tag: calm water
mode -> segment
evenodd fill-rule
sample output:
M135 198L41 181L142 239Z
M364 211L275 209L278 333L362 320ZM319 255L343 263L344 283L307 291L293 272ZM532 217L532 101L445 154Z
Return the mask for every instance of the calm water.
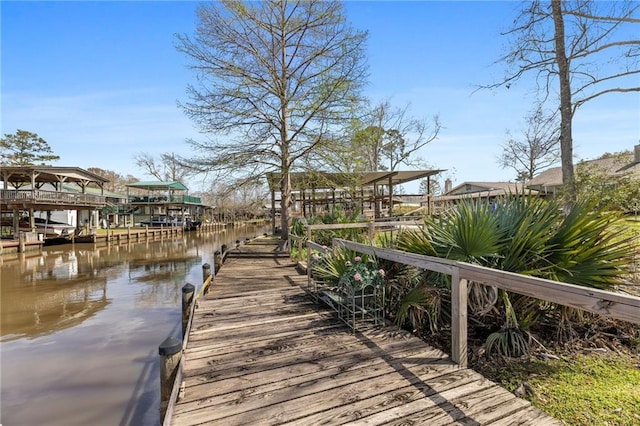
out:
M268 229L250 227L200 235L188 233L178 239L97 247L90 244L63 245L44 248L42 255L30 255L0 260L1 315L0 328L0 423L5 426L20 425L157 425L159 421L159 386L158 345L169 335L180 337L181 288L187 281L197 286L202 282L202 263L213 264L213 252L239 239L261 235Z

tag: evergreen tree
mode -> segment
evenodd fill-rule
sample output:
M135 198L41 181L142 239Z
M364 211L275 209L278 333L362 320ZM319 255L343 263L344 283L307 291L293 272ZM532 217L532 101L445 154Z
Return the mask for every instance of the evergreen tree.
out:
M15 134L5 134L0 141L0 164L5 165L16 165L20 166L37 165L46 165L50 162L59 160L59 156L53 154L52 149L46 141L35 133L18 129Z

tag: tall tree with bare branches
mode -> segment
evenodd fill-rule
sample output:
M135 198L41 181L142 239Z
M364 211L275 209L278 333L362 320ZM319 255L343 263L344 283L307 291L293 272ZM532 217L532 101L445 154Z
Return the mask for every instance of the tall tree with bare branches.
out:
M437 114L430 119L413 117L410 113L410 104L402 107L394 107L388 99L375 105L369 109L367 114L356 125L351 139L352 149L358 152L365 171L388 170L394 171L402 164L409 166L421 166L424 162L417 154L421 148L437 139L442 128L440 120Z
M190 101L180 104L185 112L209 138L207 142L190 141L200 154L189 163L200 171L212 171L242 181L252 181L252 177L271 171L280 172L281 214L282 239L287 239L290 221L291 189L290 174L309 153L322 148L324 142L332 140L330 133L348 117L359 99L359 92L366 80L366 66L364 61L366 33L354 30L346 21L342 4L336 1L307 0L303 1L272 1L256 2L222 1L200 6L197 12L199 21L194 36L177 35L177 49L191 60L190 68L196 73L197 82L187 88Z
M157 157L148 153L139 153L134 158L136 164L146 175L151 176L161 181L177 181L184 183L185 179L194 173L193 169L186 164L184 159L175 155L176 154L167 152L161 154Z
M638 82L640 51L639 27L640 19L640 3L631 1L602 2L591 0L577 0L573 1L555 0L547 1L536 0L525 3L524 8L514 22L513 28L506 33L512 37L513 43L508 52L501 60L508 64L507 74L503 80L487 87L509 86L526 74L535 74L543 100L555 101L560 112L560 144L563 178L569 205L575 200L576 192L573 165L572 121L578 108L585 103L607 94L640 91Z
M504 168L511 168L517 173L517 180L525 181L533 178L536 173L549 167L558 161L560 156L559 145L559 130L558 113L547 113L539 106L525 117L525 125L520 136L513 136L511 132L507 131L508 140L503 146L503 152L498 158L499 164Z

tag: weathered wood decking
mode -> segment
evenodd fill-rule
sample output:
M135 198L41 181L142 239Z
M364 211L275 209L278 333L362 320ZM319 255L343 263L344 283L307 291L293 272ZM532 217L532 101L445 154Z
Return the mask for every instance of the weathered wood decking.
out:
M446 354L393 327L354 333L335 319L332 311L314 303L304 290L307 278L299 274L288 257L275 255L275 242L265 239L240 247L239 252L228 257L209 294L198 302L185 355L184 379L185 389L173 412L172 424L267 425L409 424L440 425L453 424L476 425L534 425L561 424L472 370L455 366Z

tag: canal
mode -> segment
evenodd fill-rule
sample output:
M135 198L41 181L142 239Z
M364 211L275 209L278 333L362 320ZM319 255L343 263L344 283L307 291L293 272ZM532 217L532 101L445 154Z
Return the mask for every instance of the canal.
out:
M41 253L0 260L0 316L0 425L157 425L159 421L159 379L158 346L169 335L180 337L181 288L187 282L199 286L202 280L202 264L213 264L213 253L225 244L231 247L235 241L262 235L269 228L248 226L219 232L187 233L177 238L117 245L72 244L45 247Z

